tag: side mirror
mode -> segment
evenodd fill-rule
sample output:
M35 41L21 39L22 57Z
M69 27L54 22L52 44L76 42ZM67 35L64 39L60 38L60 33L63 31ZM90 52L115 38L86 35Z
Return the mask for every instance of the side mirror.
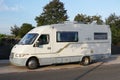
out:
M37 41L34 45L34 47L39 47L39 41Z

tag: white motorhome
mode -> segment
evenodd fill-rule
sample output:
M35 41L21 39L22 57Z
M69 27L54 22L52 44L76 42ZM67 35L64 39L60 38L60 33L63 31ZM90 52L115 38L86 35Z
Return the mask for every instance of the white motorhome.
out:
M40 65L47 65L63 63L80 62L82 62L82 64L87 65L92 61L95 60L103 59L104 58L108 58L111 54L111 34L110 27L107 25L86 24L81 24L76 22L68 23L69 22L65 23L55 24L37 27L28 32L20 41L19 43L14 46L11 52L10 58L10 62L15 65L20 66L26 66L31 69L35 69L36 68Z

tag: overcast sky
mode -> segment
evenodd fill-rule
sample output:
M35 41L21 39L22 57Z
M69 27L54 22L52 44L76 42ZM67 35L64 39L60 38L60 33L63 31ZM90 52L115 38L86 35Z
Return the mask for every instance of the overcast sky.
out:
M0 33L5 34L10 34L10 27L15 25L20 26L24 23L29 23L33 25L34 26L36 26L35 17L39 15L43 12L43 7L51 1L52 0L0 0ZM117 13L115 14L120 15L120 0L59 0L64 3L65 8L67 11L68 17L69 15L69 20L72 21L74 20L74 18L78 13L81 14L81 13L84 14L92 16L93 15L101 15L103 20L108 17L111 13Z

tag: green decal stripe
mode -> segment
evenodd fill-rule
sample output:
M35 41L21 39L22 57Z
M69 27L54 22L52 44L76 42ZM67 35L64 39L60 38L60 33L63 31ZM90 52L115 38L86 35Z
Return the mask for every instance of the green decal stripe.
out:
M69 46L71 44L68 44L66 45L62 48L55 53L59 53Z

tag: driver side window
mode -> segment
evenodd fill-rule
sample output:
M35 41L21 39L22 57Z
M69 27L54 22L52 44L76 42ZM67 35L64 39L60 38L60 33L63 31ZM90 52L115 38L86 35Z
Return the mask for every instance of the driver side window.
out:
M49 42L49 35L47 34L43 34L39 37L38 42L39 40L39 45L42 45L50 43Z

